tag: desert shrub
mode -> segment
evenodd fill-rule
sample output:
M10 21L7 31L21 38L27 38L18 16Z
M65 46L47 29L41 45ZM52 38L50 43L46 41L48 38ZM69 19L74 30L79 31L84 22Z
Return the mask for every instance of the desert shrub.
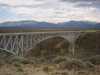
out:
M23 69L21 67L17 67L17 72L23 72Z
M53 63L58 64L67 60L67 57L61 56L57 56L57 57L53 59Z
M5 64L4 60L0 60L0 68Z
M47 66L46 65L43 69L43 71L48 73L49 71L49 67Z
M21 63L17 62L15 62L12 64L16 67L21 67Z

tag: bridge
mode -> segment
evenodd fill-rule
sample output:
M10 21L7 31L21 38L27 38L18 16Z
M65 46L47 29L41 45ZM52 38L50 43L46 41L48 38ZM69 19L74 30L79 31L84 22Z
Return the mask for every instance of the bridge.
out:
M50 32L29 32L15 33L0 33L0 50L2 50L10 53L16 56L21 56L23 57L25 53L32 49L38 44L44 40L55 37L61 37L68 41L70 45L69 49L72 54L74 55L75 49L75 43L77 39L81 36L85 36L83 35L87 34L87 32L77 31L54 31L54 32L52 31Z

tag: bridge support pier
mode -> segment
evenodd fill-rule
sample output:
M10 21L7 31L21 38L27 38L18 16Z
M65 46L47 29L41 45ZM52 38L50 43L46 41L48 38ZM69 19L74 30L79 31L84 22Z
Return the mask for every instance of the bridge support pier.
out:
M71 55L73 58L75 55L75 43L73 42L74 43L70 43L69 48L68 48Z
M72 57L75 57L75 43L77 39L78 39L81 34L81 32L78 32L76 33L73 32L68 35L63 36L69 43L69 48L68 48L70 53Z

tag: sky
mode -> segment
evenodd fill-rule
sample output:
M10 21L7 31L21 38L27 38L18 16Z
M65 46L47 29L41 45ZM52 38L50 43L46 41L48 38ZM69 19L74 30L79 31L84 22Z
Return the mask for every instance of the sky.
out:
M39 21L55 23L64 22L73 20L78 21L87 21L100 22L100 0L0 0L0 22L11 21L29 20Z

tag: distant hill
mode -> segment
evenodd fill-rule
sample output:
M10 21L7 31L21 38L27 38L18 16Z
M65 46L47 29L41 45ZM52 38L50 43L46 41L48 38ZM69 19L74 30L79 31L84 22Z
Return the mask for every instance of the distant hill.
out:
M0 27L1 31L3 29L100 29L100 23L93 22L83 21L72 21L60 23L57 24L45 22L29 21L17 21L15 22L10 22L0 23Z

